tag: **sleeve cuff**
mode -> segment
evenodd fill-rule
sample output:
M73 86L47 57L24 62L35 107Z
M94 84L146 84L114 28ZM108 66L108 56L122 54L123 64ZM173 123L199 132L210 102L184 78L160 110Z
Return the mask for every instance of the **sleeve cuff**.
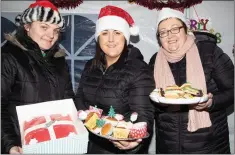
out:
M211 105L207 107L208 112L209 111L213 111L212 110L214 106L214 100L213 100Z

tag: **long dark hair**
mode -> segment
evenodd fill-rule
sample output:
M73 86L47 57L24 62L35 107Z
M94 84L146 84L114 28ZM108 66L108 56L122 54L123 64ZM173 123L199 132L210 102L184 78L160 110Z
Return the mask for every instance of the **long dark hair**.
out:
M94 59L93 58L91 68L96 68L105 67L106 65L106 63L105 54L101 48L99 42L99 36L96 43L96 51ZM124 47L121 54L122 56L123 52L127 52L128 48L126 39L125 42Z

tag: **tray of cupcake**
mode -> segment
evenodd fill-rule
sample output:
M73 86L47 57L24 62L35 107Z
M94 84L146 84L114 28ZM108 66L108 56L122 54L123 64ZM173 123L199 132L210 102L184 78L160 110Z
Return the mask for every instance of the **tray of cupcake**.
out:
M91 106L90 105L89 110L82 111L84 110L79 110L78 113L78 118L83 121L85 127L92 133L100 137L110 140L131 140L144 139L149 137L149 135L147 131L147 123L145 122L139 122L133 123L137 120L138 116L139 115L135 112L132 113L130 117L130 121L125 121L123 115L119 114L116 114L113 107L111 105L109 110L108 115L102 115L103 110L96 107Z

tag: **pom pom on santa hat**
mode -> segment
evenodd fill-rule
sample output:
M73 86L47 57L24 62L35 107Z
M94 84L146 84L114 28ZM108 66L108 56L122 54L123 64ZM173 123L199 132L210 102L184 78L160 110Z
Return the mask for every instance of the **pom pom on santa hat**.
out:
M169 8L164 8L158 12L156 27L157 25L157 31L158 29L159 23L163 20L170 18L177 18L181 20L186 24L186 17L183 12L184 12L184 8L173 9Z
M96 31L95 36L96 40L102 31L110 29L117 30L123 33L127 41L127 43L129 43L130 37L130 35L137 36L139 35L139 29L135 24L133 19L130 15L129 13L128 13L124 10L118 7L109 5L102 8L101 7L100 13L98 19L96 23Z
M64 20L58 11L57 7L54 5L48 0L37 0L36 2L31 4L22 14L16 16L15 20L15 24L18 26L19 26L36 21L47 22L51 23L52 24L57 24L60 28L64 29L65 23L64 25Z

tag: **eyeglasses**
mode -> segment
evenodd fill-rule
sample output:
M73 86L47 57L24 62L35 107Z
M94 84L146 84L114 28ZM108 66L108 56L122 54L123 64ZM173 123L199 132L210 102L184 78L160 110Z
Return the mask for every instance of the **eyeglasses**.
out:
M158 37L159 36L162 38L167 37L169 34L170 31L172 34L176 34L179 33L181 28L183 28L183 26L179 26L181 27L175 27L171 29L166 31L162 31L158 33Z

